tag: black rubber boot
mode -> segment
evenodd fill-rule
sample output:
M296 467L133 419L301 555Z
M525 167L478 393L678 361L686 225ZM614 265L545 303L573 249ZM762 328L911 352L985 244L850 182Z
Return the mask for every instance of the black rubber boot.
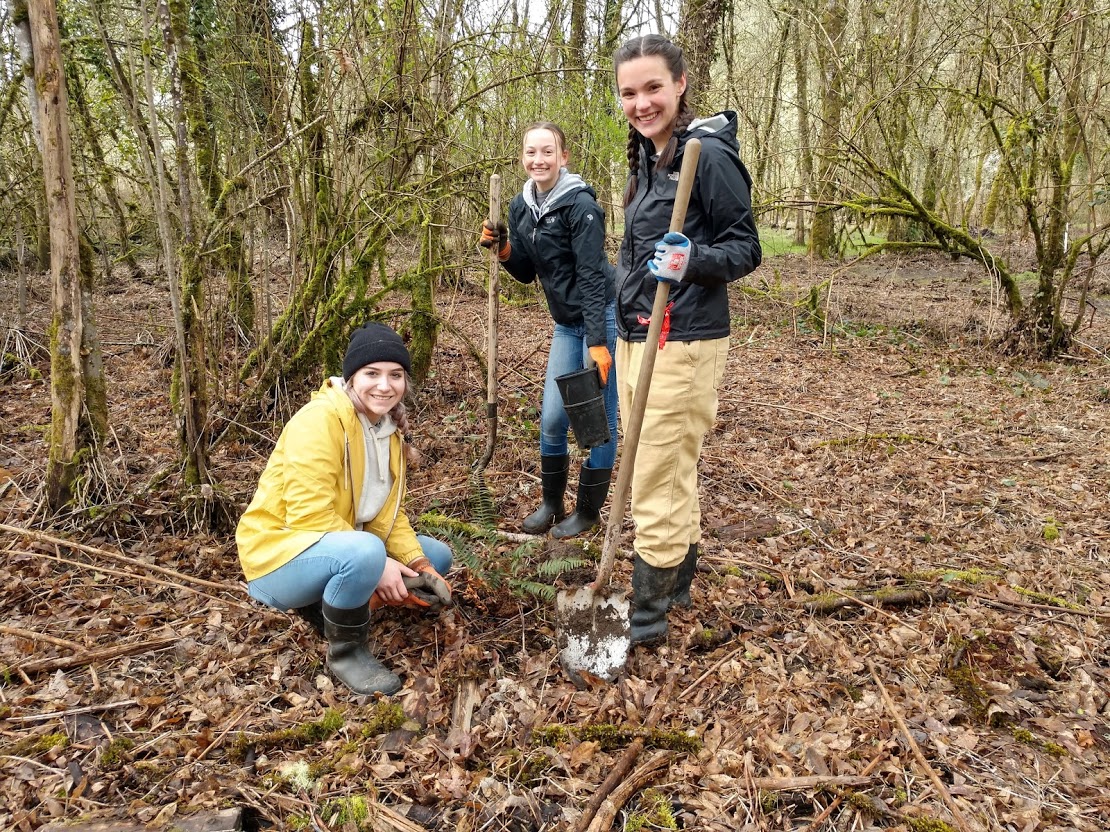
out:
M613 468L590 468L583 464L580 473L575 513L553 527L551 533L553 538L562 539L573 537L595 528L600 523L600 512L607 498Z
M670 605L680 567L659 568L649 565L637 555L634 559L632 582L633 593L631 617L631 643L652 643L663 640L667 634L667 611Z
M291 611L305 620L320 637L325 637L324 624L324 620L322 608L322 601L318 601L300 608L295 608Z
M695 543L690 545L686 556L682 564L678 568L678 572L672 599L672 605L688 608L692 605L690 590L696 571L699 544Z
M565 515L563 500L567 484L568 466L568 455L541 456L542 505L524 520L522 526L524 532L531 534L541 534L547 532L552 525L564 519Z
M334 676L354 692L360 694L384 693L388 695L397 692L401 687L400 678L385 667L370 653L368 644L369 636L370 613L367 604L350 610L333 607L324 602L322 606L325 634L328 644L327 663Z

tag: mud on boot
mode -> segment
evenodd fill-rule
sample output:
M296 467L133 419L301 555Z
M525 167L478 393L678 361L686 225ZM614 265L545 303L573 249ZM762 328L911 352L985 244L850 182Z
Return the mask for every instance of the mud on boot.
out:
M552 538L561 539L573 537L595 528L600 523L600 512L607 499L613 468L589 468L584 463L580 471L575 513L553 527L551 531Z
M693 579L696 573L699 546L698 542L690 545L684 561L679 565L674 590L671 597L672 604L679 607L688 608L692 606L690 591Z
M565 516L564 499L568 475L568 454L559 456L541 456L541 472L542 502L539 508L527 517L522 524L523 531L530 534L544 534L556 523L563 520Z
M323 601L322 607L325 635L328 642L327 664L333 675L356 694L382 693L388 695L395 693L401 688L401 679L377 660L369 651L369 637L370 615L368 604L352 609L335 608Z
M632 643L654 643L665 639L668 627L667 614L675 588L680 566L662 568L652 566L644 561L637 554L634 558L632 581L633 595L630 621Z

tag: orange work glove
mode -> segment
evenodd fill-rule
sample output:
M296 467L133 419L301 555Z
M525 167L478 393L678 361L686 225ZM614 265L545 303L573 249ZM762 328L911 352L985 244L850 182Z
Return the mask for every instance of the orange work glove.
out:
M597 367L602 385L607 384L607 379L612 366L613 361L607 346L602 345L588 347L589 354L595 363Z
M498 259L503 262L509 258L511 251L508 228L504 222L498 222L495 227L488 219L483 222L482 232L479 243L482 247L491 248L496 244L498 253Z
M404 577L403 581L409 592L405 599L399 602L385 600L376 592L370 597L370 610L377 610L384 606L398 606L424 610L438 611L452 603L451 587L436 571L427 558L421 557L408 564L408 568L419 573L417 577Z

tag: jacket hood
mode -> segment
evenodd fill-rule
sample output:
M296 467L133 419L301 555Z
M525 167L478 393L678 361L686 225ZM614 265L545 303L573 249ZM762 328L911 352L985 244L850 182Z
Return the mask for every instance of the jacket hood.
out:
M339 412L345 423L357 419L353 404L347 394L344 380L338 376L332 376L325 380L321 387L311 395L310 400L325 399Z
M676 162L671 166L677 170L678 164L677 160L685 143L694 137L703 140L708 138L722 142L732 150L739 153L739 143L737 138L738 124L736 111L727 110L705 118L695 119L683 134L679 135L679 148L676 154ZM640 166L642 172L649 170L648 159L654 159L656 152L651 140L641 136L640 140L644 148L640 155Z
M593 191L587 183L577 174L569 172L566 168L562 168L558 180L541 207L537 204L535 182L530 179L526 182L522 190L525 203L535 217L537 218L557 207L570 195L582 189L588 189L593 196Z
M726 143L734 149L739 150L737 135L738 122L735 111L725 111L703 119L696 119L691 123L682 139L697 138L702 139L710 136Z

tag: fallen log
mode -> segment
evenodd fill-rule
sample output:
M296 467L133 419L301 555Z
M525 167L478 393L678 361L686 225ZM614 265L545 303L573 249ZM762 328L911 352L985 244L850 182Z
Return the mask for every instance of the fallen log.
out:
M798 607L816 615L831 615L846 608L855 606L870 607L891 607L900 608L922 606L946 600L949 594L946 586L933 589L894 588L869 591L849 592L835 591L827 594L800 596L787 602L788 605Z

